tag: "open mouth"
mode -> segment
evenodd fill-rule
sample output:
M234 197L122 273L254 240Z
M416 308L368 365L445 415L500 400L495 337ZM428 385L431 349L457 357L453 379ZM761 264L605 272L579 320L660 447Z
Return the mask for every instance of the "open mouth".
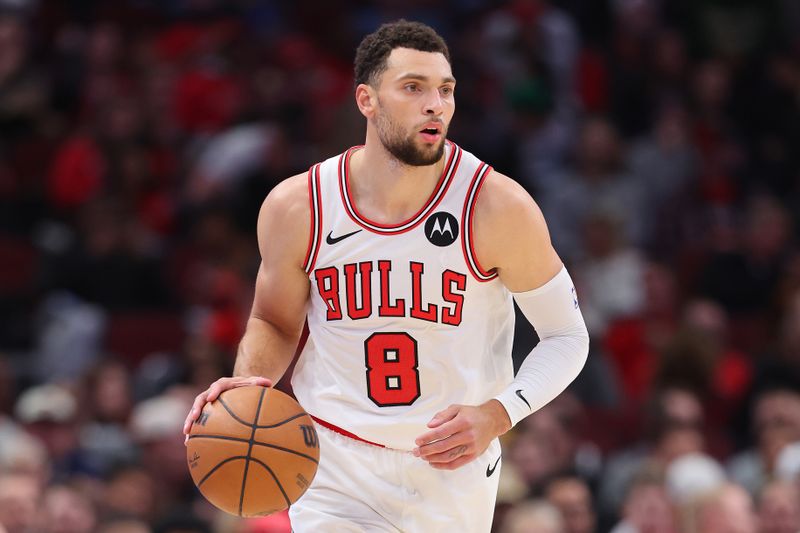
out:
M419 132L425 141L430 143L434 143L438 141L442 133L440 128L436 123L428 125Z

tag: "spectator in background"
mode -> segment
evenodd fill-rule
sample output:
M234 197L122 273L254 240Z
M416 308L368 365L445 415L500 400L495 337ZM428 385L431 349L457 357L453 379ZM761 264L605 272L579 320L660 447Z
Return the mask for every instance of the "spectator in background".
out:
M612 528L611 533L678 533L675 514L671 501L666 493L663 482L663 476L656 472L650 472L644 470L639 472L629 487L622 507L621 520Z
M107 313L102 307L87 302L66 291L58 291L52 293L41 302L37 317L38 335L37 344L31 361L23 363L20 374L31 377L35 382L67 382L79 379L100 357L104 334L108 319Z
M15 473L7 472L0 472L0 525L4 526L8 533L28 533L34 530L43 489L41 479L31 473Z
M610 36L609 51L613 58L610 67L610 104L612 113L616 118L623 133L628 136L639 134L646 130L653 109L657 106L654 83L650 78L654 65L650 52L652 38L658 33L660 24L658 2L654 0L617 0L609 3L613 24L619 29Z
M690 187L696 178L697 155L691 141L690 118L684 106L679 103L673 101L662 104L652 129L647 136L637 139L630 148L628 163L633 180L643 187L642 212L652 214L642 220L648 224L643 230L643 242L645 249L657 258L667 257L677 244L680 213L685 206Z
M82 204L79 215L81 227L80 238L67 252L54 258L49 270L53 276L51 283L57 287L64 287L85 300L97 304L110 311L157 308L168 302L171 294L165 285L162 272L163 266L156 244L149 236L141 224L118 197L104 196Z
M640 245L647 219L651 214L642 211L643 203L643 189L641 184L634 181L625 166L622 142L612 122L606 117L591 117L584 122L576 148L576 162L573 172L564 177L557 190L538 199L551 229L552 239L567 263L582 257L581 233L590 215L597 212L612 213L618 218L623 239L631 244Z
M82 412L83 418L78 437L80 461L84 469L100 477L106 476L115 465L135 460L137 452L130 434L126 429L133 402L129 371L125 365L113 359L109 359L99 363L89 372L84 381L82 404Z
M150 524L157 516L159 511L158 500L158 478L152 476L150 472L143 467L134 463L127 465L119 465L106 476L106 487L101 496L101 500L99 504L101 518L112 520L120 517Z
M756 353L762 354L755 362L754 388L776 381L788 383L790 389L800 382L800 285L796 285L800 280L800 261L796 261L795 268L797 272L790 270L784 278L784 287L781 291L782 302L781 307L783 311L776 328L776 338Z
M32 35L29 33L24 14L6 9L0 15L0 128L8 139L23 139L30 134L38 134L45 125L46 117L45 111L49 95L48 81L39 67L30 57Z
M705 417L702 405L693 391L677 387L669 387L655 392L650 400L644 424L644 439L610 456L605 464L598 491L599 509L605 521L610 521L617 517L622 509L623 500L628 493L633 482L639 476L647 472L664 473L668 465L675 459L684 455L702 451L705 446L703 428Z
M797 484L784 481L771 481L762 488L757 501L759 521L759 533L797 533L800 529L800 489Z
M773 475L777 459L781 451L790 444L800 440L800 391L782 386L774 386L774 388L763 390L757 396L753 409L752 425L755 439L755 446L736 454L728 461L727 468L731 479L742 486L754 497L758 495L765 484Z
M53 384L45 384L27 389L19 398L15 406L15 415L23 424L24 429L41 442L47 451L52 470L51 479L62 481L66 479L76 471L78 466L77 461L78 402L73 392L64 386Z
M695 503L696 507L691 519L686 522L683 530L687 533L759 533L758 519L750 495L738 485L732 484L726 484L715 491L701 498Z
M146 522L129 519L117 519L100 523L97 529L97 533L151 533L151 529Z
M603 338L610 323L616 320L637 316L643 311L645 292L645 266L642 256L638 251L627 244L623 232L622 222L614 212L594 211L584 214L583 245L586 255L578 261L575 269L580 297L580 302L590 335L596 338Z
M584 414L580 404L568 390L555 399L549 404L525 419L517 428L509 446L510 466L526 486L530 494L540 494L549 479L566 472L574 472L591 479L598 475L599 461L596 447L590 443L582 441L581 430Z
M563 518L558 508L544 500L526 500L513 507L504 517L498 533L562 533L566 531Z
M564 525L563 533L594 533L597 521L591 492L586 482L578 476L560 475L552 479L546 484L544 492L546 500L559 510L563 518Z
M88 497L72 486L66 485L51 485L45 490L39 514L37 520L38 524L36 530L42 533L93 533L97 522L96 512L93 504Z
M728 316L724 309L715 302L701 299L687 301L684 307L682 323L663 350L654 378L655 385L660 387L677 386L691 390L703 401L707 414L706 434L710 452L718 456L727 456L731 451L729 440L734 433L735 415L744 405L753 380L752 360L747 354L732 347Z
M690 529L696 522L697 504L709 496L714 494L729 484L724 470L719 462L704 453L693 452L685 454L670 461L664 469L664 483L666 491L682 522L682 529Z
M700 278L700 290L714 300L719 302L732 313L738 344L746 349L761 349L768 340L768 312L777 301L776 289L787 260L786 250L790 237L790 220L784 207L774 197L760 196L751 199L748 205L740 239L733 250L721 250L712 254L703 268Z
M149 487L155 491L154 502L156 515L162 515L179 504L194 487L191 480L186 474L186 456L181 421L191 404L190 392L179 387L175 387L162 394L139 403L135 408L130 419L129 428L141 452L141 463L150 479L158 481Z

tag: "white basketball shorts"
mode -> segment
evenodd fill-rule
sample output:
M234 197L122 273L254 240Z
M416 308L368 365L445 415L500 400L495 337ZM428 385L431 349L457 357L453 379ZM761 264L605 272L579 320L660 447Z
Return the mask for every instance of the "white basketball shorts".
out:
M500 471L500 444L496 438L484 453L475 460L453 471L438 470L409 452L379 447L350 438L316 424L321 452L318 471L308 490L289 510L293 533L370 533L374 532L433 533L441 532L490 533Z

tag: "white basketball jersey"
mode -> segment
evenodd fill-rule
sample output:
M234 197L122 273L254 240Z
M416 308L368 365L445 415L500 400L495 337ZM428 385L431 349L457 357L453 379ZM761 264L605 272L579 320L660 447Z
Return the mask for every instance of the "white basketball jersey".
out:
M471 238L471 219L478 194L490 167L453 143L446 142L446 165L437 187L423 208L406 222L390 226L372 222L360 214L349 193L349 159L358 146L312 167L309 172L312 230L305 264L311 283L307 316L309 335L295 368L292 383L297 399L311 415L367 441L402 450L411 450L434 414L452 404L478 405L497 395L514 378L511 355L514 319L512 297L494 273L483 270L475 258Z

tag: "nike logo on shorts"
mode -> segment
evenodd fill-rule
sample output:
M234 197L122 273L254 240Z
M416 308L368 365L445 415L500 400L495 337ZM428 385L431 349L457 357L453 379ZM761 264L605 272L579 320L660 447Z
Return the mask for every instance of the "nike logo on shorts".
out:
M491 466L487 466L486 475L487 478L491 476L494 472L501 458L502 457L498 457L497 461Z
M531 406L527 400L522 394L522 389L517 389L515 392L515 394L530 408L528 409L532 409Z
M359 229L358 230L336 237L332 237L332 230L326 238L326 244L333 245L363 230Z

